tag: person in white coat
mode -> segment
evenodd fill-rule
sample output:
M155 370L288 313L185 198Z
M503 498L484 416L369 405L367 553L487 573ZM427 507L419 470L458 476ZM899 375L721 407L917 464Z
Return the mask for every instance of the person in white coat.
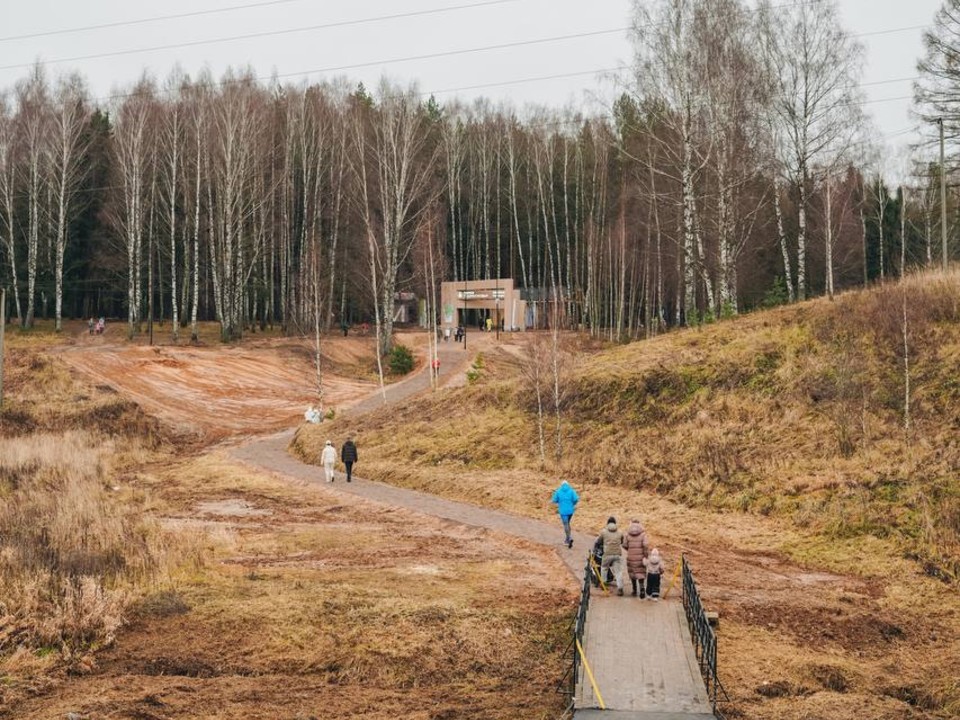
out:
M323 466L326 479L327 482L334 482L334 466L336 461L337 455L336 451L331 441L327 440L321 455L321 462Z

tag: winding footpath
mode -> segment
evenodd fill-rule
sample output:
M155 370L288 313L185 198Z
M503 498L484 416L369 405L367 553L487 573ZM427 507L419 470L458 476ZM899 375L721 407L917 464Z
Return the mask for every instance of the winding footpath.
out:
M663 602L655 602L593 590L584 636L584 651L595 682L581 670L574 702L576 720L626 720L709 720L714 718L698 667L676 587ZM587 550L591 547L595 536L580 532L574 533L574 550L563 546L559 523L549 523L354 477L354 482L323 483L323 490L409 510L474 527L490 529L554 548L573 576L581 580ZM319 467L303 464L286 450L293 436L292 430L247 442L230 450L231 456L251 466L315 486L321 487ZM440 344L441 382L454 380L472 357L455 344ZM430 388L429 368L411 378L388 388L386 402L396 402ZM352 414L369 411L385 404L380 391L344 412Z

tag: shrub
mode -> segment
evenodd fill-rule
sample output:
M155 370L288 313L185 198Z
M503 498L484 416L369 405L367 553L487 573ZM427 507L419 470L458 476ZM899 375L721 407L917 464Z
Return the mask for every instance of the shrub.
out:
M772 286L766 293L761 303L761 308L772 308L777 306L786 304L789 299L788 290L784 278L780 276L776 276Z
M412 371L414 364L414 358L410 349L401 344L396 344L391 350L388 357L388 363L392 374L399 375L405 375Z
M481 372L484 366L484 359L482 353L478 353L471 366L466 373L466 377L469 384L473 384L480 378Z

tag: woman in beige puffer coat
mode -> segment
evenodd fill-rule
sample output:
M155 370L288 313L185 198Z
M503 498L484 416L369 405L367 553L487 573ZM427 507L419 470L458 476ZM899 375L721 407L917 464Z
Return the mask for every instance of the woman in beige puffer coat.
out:
M632 519L622 544L627 554L626 563L629 576L632 586L632 595L637 597L639 588L639 598L645 598L645 572L644 560L649 554L648 538L642 525L638 519Z

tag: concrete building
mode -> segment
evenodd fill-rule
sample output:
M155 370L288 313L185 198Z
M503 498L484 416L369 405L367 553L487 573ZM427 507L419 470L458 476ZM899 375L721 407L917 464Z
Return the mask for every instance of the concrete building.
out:
M486 319L490 319L495 329L497 323L502 322L502 330L526 330L527 322L526 302L521 299L520 292L514 285L513 279L507 278L485 280L473 280L441 283L441 303L440 326L444 329L448 328L455 329L459 324L471 330L486 325Z

